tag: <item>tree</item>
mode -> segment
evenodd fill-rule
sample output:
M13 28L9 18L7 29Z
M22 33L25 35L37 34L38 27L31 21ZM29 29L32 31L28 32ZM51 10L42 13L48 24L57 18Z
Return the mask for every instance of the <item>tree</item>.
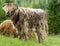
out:
M56 0L51 0L49 3L49 9L48 7L50 15L57 15L57 11L58 7L57 9L58 1Z
M50 0L48 8L48 18L49 30L50 33L56 34L60 33L60 3L58 3L58 0Z

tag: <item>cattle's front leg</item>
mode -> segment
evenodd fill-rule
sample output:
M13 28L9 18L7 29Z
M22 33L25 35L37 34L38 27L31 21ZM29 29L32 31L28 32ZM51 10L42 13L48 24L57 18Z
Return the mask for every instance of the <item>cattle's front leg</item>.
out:
M24 35L24 39L27 41L29 39L28 36L28 22L26 20L24 23L24 32L23 30Z
M38 42L38 37L35 26L32 28L32 32L34 32L35 37Z

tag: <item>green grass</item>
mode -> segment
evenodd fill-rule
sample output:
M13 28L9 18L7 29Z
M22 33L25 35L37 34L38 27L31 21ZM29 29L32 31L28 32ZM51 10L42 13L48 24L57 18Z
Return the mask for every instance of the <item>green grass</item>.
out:
M3 36L0 35L0 46L60 46L60 37L58 36L48 36L45 41L44 43L39 43L32 40L26 41L20 40L16 38L12 38Z

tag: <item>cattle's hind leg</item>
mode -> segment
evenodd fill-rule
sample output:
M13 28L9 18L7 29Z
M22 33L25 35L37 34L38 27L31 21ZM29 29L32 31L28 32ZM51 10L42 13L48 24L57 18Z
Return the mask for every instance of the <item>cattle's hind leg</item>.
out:
M44 41L43 31L41 25L38 24L38 26L36 26L36 32L38 36L38 40L40 44L41 43Z

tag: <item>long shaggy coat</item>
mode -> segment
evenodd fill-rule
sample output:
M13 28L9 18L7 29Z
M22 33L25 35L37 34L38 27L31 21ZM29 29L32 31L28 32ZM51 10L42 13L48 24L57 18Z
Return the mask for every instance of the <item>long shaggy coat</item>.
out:
M45 11L41 9L37 9L29 8L18 7L16 4L12 3L8 3L4 5L3 9L6 13L6 16L10 17L13 22L13 23L18 30L19 34L19 38L23 38L27 40L28 38L28 33L30 30L31 29L34 33L36 37L36 38L39 42L43 42L47 33L48 33L48 24L47 23Z
M11 20L7 20L3 21L0 25L0 34L2 34L6 36L15 37L17 37L18 33L17 29L15 28Z

